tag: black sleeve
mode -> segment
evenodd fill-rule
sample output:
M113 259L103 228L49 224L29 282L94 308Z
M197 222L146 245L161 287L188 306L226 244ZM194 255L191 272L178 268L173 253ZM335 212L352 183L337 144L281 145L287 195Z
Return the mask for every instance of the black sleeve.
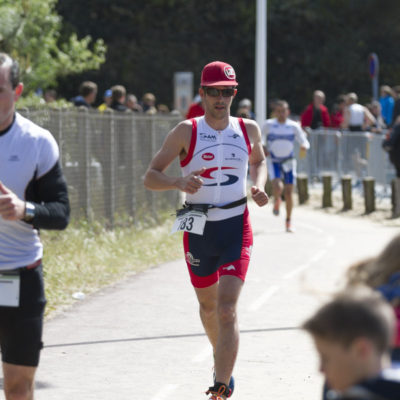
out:
M393 127L398 116L400 116L400 99L396 100L393 110L392 119L392 125Z
M35 206L35 216L31 224L38 229L53 229L60 230L65 229L69 222L70 210L67 187L59 162L57 162L51 170L38 179L34 178L27 187L25 195L26 201L32 202Z

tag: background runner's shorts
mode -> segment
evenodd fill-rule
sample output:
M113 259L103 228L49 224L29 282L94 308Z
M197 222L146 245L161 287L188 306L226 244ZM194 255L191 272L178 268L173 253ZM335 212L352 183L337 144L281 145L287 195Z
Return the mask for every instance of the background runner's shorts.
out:
M283 180L285 184L293 184L295 183L296 175L296 167L295 167L291 170L287 172L284 171L281 165L281 163L277 162L273 162L269 157L268 160L268 171L269 177L271 180L276 179L281 179Z
M184 248L186 261L193 286L197 288L204 288L210 286L218 281L220 276L227 275L236 276L244 281L248 269L253 241L253 236L247 207L244 214L227 219L218 221L207 221L203 235L197 235L192 233L184 232Z
M20 271L20 307L0 307L0 347L2 355L2 361L11 364L37 367L39 363L39 359L40 351L43 346L42 339L43 317L46 300L45 300L42 265L30 270L24 269Z

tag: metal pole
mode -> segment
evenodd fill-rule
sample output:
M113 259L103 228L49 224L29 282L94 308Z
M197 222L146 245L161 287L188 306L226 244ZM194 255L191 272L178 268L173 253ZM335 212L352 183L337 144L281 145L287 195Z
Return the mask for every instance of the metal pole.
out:
M260 127L266 119L266 97L267 91L266 85L267 63L267 0L257 0L256 11L256 54L255 77L255 111L257 124L258 123Z

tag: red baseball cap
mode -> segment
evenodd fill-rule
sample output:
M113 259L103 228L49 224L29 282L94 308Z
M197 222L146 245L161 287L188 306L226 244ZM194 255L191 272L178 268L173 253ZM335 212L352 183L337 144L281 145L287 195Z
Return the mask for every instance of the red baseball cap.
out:
M201 86L237 86L236 75L234 70L232 66L226 63L220 61L216 61L208 64L203 68L201 76Z

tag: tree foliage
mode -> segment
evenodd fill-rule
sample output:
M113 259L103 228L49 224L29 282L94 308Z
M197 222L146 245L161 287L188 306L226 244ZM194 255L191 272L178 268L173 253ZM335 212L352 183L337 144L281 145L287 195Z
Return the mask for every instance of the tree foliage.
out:
M19 60L27 94L38 87L46 88L56 84L57 78L74 73L81 73L87 70L98 69L105 60L106 49L103 41L99 38L96 42L92 43L91 37L88 35L79 40L75 33L61 39L61 18L55 11L56 0L0 0L0 49Z
M255 1L243 0L148 0L139 2L128 0L85 0L58 0L58 10L66 23L66 34L77 31L79 38L90 34L95 38L103 38L108 47L107 61L99 71L75 76L61 81L61 89L67 96L76 91L80 81L87 78L94 79L103 90L116 83L120 83L139 96L148 91L154 92L160 102L172 104L173 90L172 78L175 71L194 71L195 85L198 85L202 66L213 60L219 59L231 63L235 68L240 83L238 97L254 98L255 42ZM391 85L400 84L400 72L397 45L400 39L400 26L397 19L400 14L400 2L395 0L295 0L268 0L268 97L287 99L295 112L300 112L310 100L313 89L323 89L326 93L329 106L343 92L356 91L364 102L371 96L371 85L367 67L368 53L377 52L381 65L380 82Z

